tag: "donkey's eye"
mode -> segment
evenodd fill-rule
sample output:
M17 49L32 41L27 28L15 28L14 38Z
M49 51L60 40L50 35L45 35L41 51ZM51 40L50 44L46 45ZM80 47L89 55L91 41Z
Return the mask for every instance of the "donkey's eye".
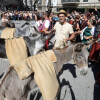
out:
M78 56L77 53L76 56Z
M79 56L80 59L83 57Z

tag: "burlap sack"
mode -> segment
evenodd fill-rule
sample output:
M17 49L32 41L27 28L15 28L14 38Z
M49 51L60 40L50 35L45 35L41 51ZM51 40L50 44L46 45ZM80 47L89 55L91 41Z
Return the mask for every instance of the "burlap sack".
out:
M54 62L58 61L56 59L56 57L53 51L52 50L48 50L50 51L43 52L31 57L30 57L16 65L14 67L18 73L18 74L21 79L24 79L29 76L32 72L30 72L33 71L34 73L35 80L41 91L42 95L44 99L45 100L55 100L55 98L57 94L59 86L58 81L56 77L55 71L53 66L53 62ZM31 69L31 71L29 70Z
M48 52L41 53L35 56L28 59L27 59L30 66L31 64L31 68L34 72L35 77L34 75L37 84L39 87L42 93L42 95L44 99L45 100L55 100L55 96L56 97L59 86L56 76L52 61L52 60L48 58L52 58L49 56L47 56L51 54L52 56L53 52L51 51L46 51ZM53 60L56 61L56 59ZM55 59L55 56L54 57Z
M14 68L18 74L19 78L22 80L23 80L29 77L33 72L32 68L31 70L30 67L28 65L27 60L24 60L19 63L12 66L14 67Z
M1 38L8 39L14 38L15 28L7 28L3 30L1 34Z
M10 63L10 65L18 64L20 61L26 59L28 57L26 44L25 43L23 37L19 37L21 38L17 38L9 39L5 40L6 53L9 61Z

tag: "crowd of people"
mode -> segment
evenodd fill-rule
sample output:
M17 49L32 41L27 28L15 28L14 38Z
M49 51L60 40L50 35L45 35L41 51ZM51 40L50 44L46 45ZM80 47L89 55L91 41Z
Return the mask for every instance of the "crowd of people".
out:
M94 8L95 12L89 13L91 12L81 13L76 11L69 13L68 13L64 10L60 10L58 13L54 12L47 11L43 12L25 11L15 11L11 12L11 11L4 12L0 12L1 14L1 19L2 23L9 23L10 20L35 20L37 24L38 28L38 31L45 36L52 33L55 33L55 38L54 47L53 47L54 49L58 48L62 48L68 43L71 41L71 42L80 43L78 42L86 43L91 40L98 37L99 39L100 37L100 13L97 9L96 7ZM90 57L89 55L90 60L97 61L95 62L100 62L100 45L99 43L95 43L94 45L93 43L93 47L90 51ZM47 41L46 39L46 50L49 49L49 43L50 37ZM100 78L97 80L99 85L100 85ZM100 76L100 69L99 71L99 78ZM4 25L6 24L1 24ZM99 52L96 52L97 51ZM95 53L97 54L94 54Z
M2 22L3 21L14 20L32 20L34 16L33 17L34 12L30 11L5 11L7 12L0 11L1 17Z

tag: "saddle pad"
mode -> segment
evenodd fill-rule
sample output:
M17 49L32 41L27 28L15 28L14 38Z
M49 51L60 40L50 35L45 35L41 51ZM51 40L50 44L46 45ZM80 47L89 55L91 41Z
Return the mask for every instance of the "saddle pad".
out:
M3 30L1 34L1 38L7 39L14 38L15 29L17 28L7 28Z

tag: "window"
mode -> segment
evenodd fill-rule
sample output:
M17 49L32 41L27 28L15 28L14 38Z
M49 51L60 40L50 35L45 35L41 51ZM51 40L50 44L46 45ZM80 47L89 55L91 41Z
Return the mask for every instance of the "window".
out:
M83 2L88 2L88 0L83 0Z

